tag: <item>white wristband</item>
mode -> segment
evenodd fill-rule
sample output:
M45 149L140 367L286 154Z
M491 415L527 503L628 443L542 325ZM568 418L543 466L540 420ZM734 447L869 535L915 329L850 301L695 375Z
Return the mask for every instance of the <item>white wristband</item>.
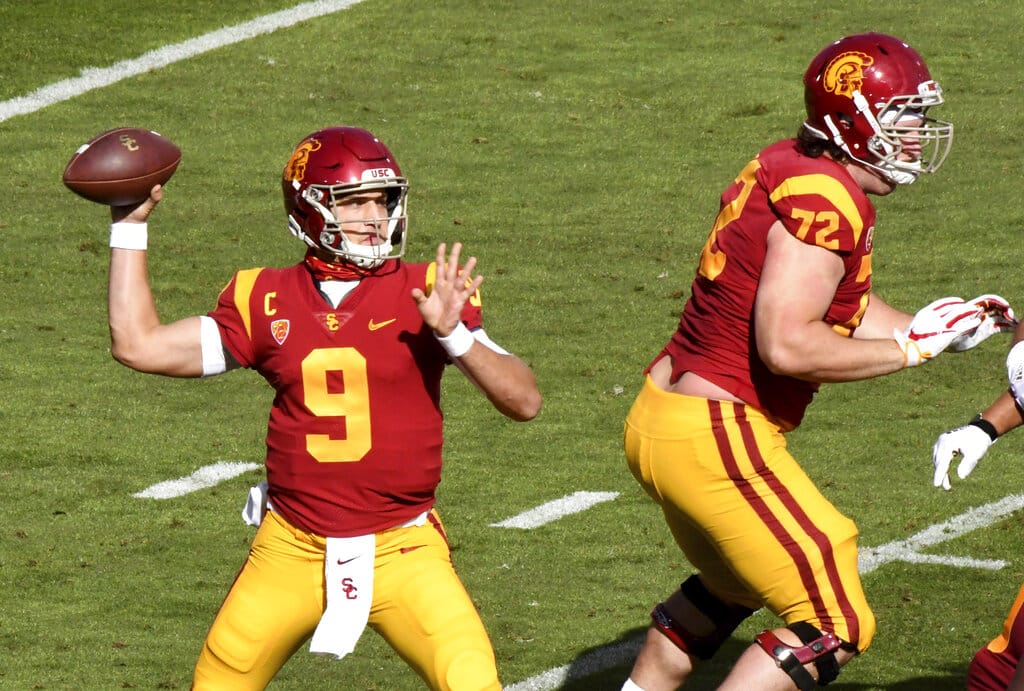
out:
M454 330L447 336L443 337L439 336L435 333L437 340L452 358L457 358L463 356L469 351L476 339L461 320Z
M115 222L110 225L110 242L109 246L113 248L133 250L146 250L148 238L148 227L146 223Z

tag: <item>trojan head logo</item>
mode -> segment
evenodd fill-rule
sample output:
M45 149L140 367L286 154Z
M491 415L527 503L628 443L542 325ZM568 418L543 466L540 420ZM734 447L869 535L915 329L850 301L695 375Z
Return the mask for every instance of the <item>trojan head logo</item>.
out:
M305 176L305 171L308 161L309 154L321 148L321 142L316 139L308 139L300 144L294 151L285 168L285 178L294 181L302 181Z
M874 61L873 57L863 52L851 51L839 55L829 62L824 71L822 81L823 86L826 91L837 95L852 98L854 91L861 91L863 83L863 69L872 65Z

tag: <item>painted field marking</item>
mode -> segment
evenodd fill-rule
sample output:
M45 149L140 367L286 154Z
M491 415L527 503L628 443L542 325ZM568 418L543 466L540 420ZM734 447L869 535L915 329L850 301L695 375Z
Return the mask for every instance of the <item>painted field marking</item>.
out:
M942 523L931 526L904 540L892 542L878 547L860 549L857 566L862 574L869 573L885 563L892 561L902 561L912 563L928 563L999 570L1007 564L1001 560L976 560L959 557L920 554L918 550L950 540L994 523L1024 506L1024 495L1009 495L1001 500L971 509Z
M931 526L906 539L892 542L877 547L860 549L858 567L861 574L869 573L886 563L895 561L942 564L962 568L982 568L998 570L1006 563L998 560L975 560L957 557L920 554L918 550L956 538L994 523L1024 506L1024 495L1009 495L1002 500L971 509L942 523ZM505 691L552 691L561 687L568 681L577 681L613 667L629 664L639 651L644 635L590 651L571 664L551 669L522 681L505 687Z
M599 503L611 501L619 496L619 492L591 492L580 491L546 503L497 523L492 523L489 527L496 527L526 529L533 529L562 518L566 516L584 511Z
M249 471L261 468L261 464L254 463L221 461L211 465L201 467L190 475L173 480L160 482L132 495L137 498L156 499L167 499L179 497L199 490L211 487Z
M332 14L357 4L362 0L315 0L193 38L148 52L136 58L122 61L105 68L82 68L80 76L59 81L22 96L0 102L0 122L19 115L25 115L130 77L208 52L212 50L276 31L310 19Z

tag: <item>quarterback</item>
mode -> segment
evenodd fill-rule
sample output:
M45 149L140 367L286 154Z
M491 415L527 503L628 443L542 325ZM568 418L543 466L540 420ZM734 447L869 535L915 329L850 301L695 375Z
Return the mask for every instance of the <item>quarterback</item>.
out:
M930 116L931 109L943 103L942 91L915 50L898 38L875 33L847 36L827 46L814 57L804 75L806 118L796 138L775 142L756 154L724 192L676 330L649 366L624 428L624 453L633 476L659 505L675 540L696 571L652 611L646 639L623 690L664 691L682 686L698 663L711 659L740 623L763 606L782 620L782 625L758 634L718 688L739 691L805 690L834 681L843 665L870 646L876 623L861 586L857 565L857 526L827 500L787 450L785 435L798 426L821 383L864 380L920 365L947 350L966 350L1013 323L1007 302L994 294L972 299L940 298L911 315L889 305L872 291L872 252L875 241L875 210L868 195L884 196L940 168L951 146L953 125Z
M454 569L444 529L434 504L442 463L441 375L453 362L506 417L523 422L538 415L542 399L530 367L489 339L484 330L475 257L460 265L461 244L439 245L433 263L405 263L408 183L388 148L367 130L335 126L310 134L297 145L281 175L289 231L308 246L303 260L291 267L242 269L231 278L211 312L163 325L157 313L147 275L147 219L164 194L158 185L137 208L112 207L109 315L113 357L134 370L176 377L212 376L240 367L256 370L275 390L266 434L266 486L249 518L259 526L247 558L211 626L195 667L193 689L264 689L299 646L340 658L351 652L366 625L378 632L432 689L477 690L500 688L492 646L479 616Z

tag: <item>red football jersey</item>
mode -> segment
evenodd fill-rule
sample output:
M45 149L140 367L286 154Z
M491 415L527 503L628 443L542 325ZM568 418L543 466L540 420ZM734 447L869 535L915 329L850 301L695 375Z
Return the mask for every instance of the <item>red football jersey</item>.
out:
M667 353L674 358L673 382L686 371L693 371L781 422L787 429L797 426L819 385L771 373L757 355L753 331L753 307L766 251L768 229L778 220L798 239L841 255L846 270L824 319L840 334L851 336L866 310L871 284L871 253L875 210L868 198L843 167L827 158L809 158L798 151L795 140L784 140L768 147L749 163L722 196L720 211L704 248L690 298L686 303L676 332L658 358Z
M416 286L428 291L434 285L435 264L412 264L394 261L361 282L335 309L325 300L304 263L284 269L261 268L239 271L221 293L216 309L208 314L218 323L224 345L240 365L257 370L276 390L268 421L266 466L270 502L292 525L324 536L343 537L372 533L403 523L433 506L441 469L442 433L440 382L448 356L422 319L410 292ZM482 325L479 293L467 303L462 319L471 330Z
M1024 586L1022 586L1005 621L1001 634L986 646L977 652L970 665L967 678L967 691L1006 691L1024 654Z

